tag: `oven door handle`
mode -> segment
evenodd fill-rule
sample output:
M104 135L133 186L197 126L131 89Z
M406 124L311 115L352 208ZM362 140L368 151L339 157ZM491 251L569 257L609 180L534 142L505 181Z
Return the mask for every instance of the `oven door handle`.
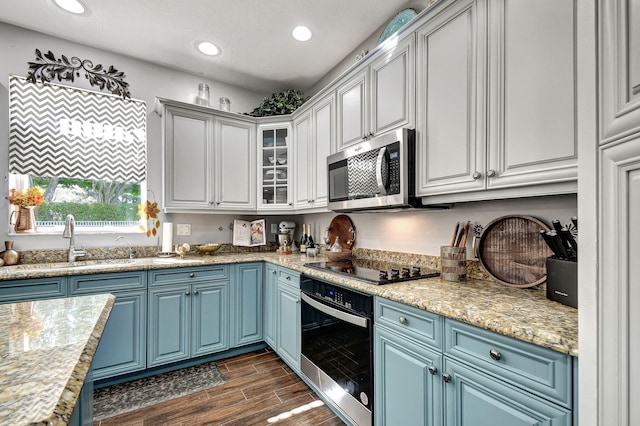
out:
M330 316L341 320L362 328L368 328L368 319L355 315L347 313L329 306L323 303L317 301L311 297L304 293L301 293L302 300L314 308Z

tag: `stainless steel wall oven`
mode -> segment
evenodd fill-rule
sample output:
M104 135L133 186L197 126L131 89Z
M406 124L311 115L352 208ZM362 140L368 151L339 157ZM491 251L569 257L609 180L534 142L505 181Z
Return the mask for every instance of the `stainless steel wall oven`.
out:
M373 297L308 277L303 275L301 282L302 316L302 341L300 365L302 373L357 426L372 425L373 396Z

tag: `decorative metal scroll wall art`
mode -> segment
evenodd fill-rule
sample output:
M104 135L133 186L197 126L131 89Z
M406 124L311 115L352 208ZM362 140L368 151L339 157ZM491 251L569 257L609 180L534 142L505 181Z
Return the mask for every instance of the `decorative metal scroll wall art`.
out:
M42 54L40 50L36 48L35 52L36 56L35 62L28 62L30 71L27 76L28 80L35 84L38 80L45 82L49 82L56 79L60 81L64 80L73 82L75 77L79 77L82 69L91 86L97 86L102 90L107 89L112 93L130 99L129 84L123 80L126 76L123 72L119 71L112 66L106 68L99 64L94 66L92 61L87 59L82 60L74 56L69 59L64 55L57 59L53 53L49 50L46 54Z

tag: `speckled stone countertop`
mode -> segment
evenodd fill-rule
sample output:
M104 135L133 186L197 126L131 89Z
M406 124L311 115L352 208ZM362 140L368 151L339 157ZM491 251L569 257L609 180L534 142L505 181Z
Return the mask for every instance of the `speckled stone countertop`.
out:
M188 256L184 259L174 258L149 258L78 262L73 267L66 263L58 263L34 265L19 265L0 268L0 286L2 280L111 272L118 272L128 270L155 269L264 261L289 268L305 274L373 295L393 300L541 346L578 357L578 310L547 299L543 288L537 287L526 289L508 287L491 281L470 278L466 283L440 281L439 277L394 284L375 285L345 276L305 267L303 263L327 260L323 257L311 258L298 254L280 256L270 251L238 254L225 253L203 256Z
M0 425L67 425L70 419L115 299L111 294L96 295L16 303L0 304Z

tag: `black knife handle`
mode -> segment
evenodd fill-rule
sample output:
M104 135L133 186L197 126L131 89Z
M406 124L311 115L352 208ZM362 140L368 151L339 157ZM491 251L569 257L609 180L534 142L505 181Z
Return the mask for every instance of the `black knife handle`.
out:
M555 230L550 230L547 234L551 239L556 247L558 252L561 259L569 259L569 256L565 248L561 238Z
M565 239L571 247L576 257L577 257L578 247L577 243L575 239L569 230L565 227L566 228L562 228L560 235Z
M559 220L555 219L556 220L552 220L552 225L556 232L559 234L562 228L562 225Z
M555 257L560 257L560 253L559 253L555 243L545 230L540 230L540 234L543 239L552 252Z

